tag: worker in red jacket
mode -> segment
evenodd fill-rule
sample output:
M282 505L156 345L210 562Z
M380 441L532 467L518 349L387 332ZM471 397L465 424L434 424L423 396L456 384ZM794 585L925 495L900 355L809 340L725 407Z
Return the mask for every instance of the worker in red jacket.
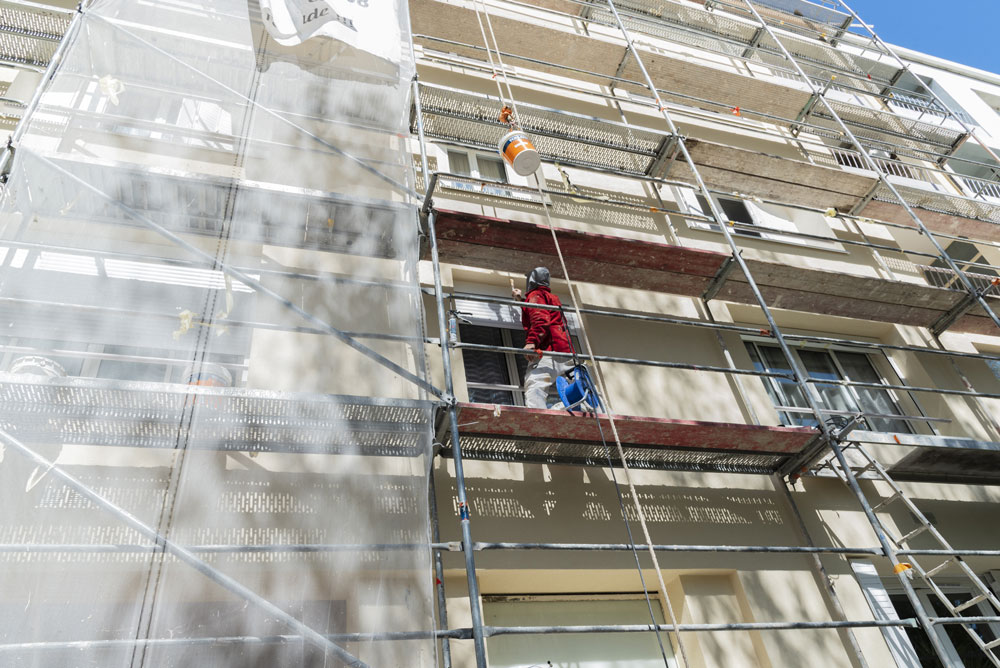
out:
M524 307L522 311L522 325L526 333L525 350L530 359L525 375L524 385L525 403L528 408L562 407L556 394L550 405L549 394L554 392L556 379L572 370L572 360L568 358L556 358L543 354L547 352L572 353L573 349L562 310L536 309ZM528 274L525 295L518 289L512 290L515 300L560 307L562 302L550 291L550 271L544 267L537 267Z

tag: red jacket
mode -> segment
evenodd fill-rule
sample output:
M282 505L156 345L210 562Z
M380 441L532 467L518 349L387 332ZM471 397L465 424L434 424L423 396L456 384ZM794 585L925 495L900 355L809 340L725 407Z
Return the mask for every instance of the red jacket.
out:
M572 349L562 312L558 310L538 309L522 307L522 325L526 333L526 344L533 344L537 350L571 353ZM554 306L562 306L559 298L551 292L549 288L544 286L540 286L529 292L525 299L526 302Z

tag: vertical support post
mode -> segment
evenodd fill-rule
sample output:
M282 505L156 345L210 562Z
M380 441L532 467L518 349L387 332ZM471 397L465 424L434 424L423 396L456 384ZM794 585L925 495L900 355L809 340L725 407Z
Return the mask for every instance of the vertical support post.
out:
M885 43L874 31L872 27L868 24L851 8L842 0L837 0L840 7L850 14L852 23L857 22L871 35L871 42L880 48L895 60L903 71L912 75L908 65L896 53L889 44ZM1000 157L982 140L977 135L974 127L969 126L959 115L955 113L933 89L928 86L927 89L936 101L962 128L965 133L972 138L995 160L1000 164Z
M820 582L822 589L831 605L838 621L847 621L848 619L819 554L811 553L810 558L815 576ZM771 477L773 485L783 493L782 495L791 511L794 518L797 532L808 547L815 547L802 516L787 483L779 476L775 475ZM869 668L853 631L849 628L840 629L841 635L848 645L855 659L855 665L861 668Z
M831 441L835 438L820 411L821 402L817 390L808 381L808 375L794 356L774 318L727 224L727 217L723 215L713 198L698 169L687 147L685 138L681 136L656 87L651 78L633 41L618 12L613 0L607 0L608 5L622 34L667 125L669 130L677 139L677 144L684 159L690 168L698 189L708 204L712 217L722 232L731 250L733 259L740 268L768 324L771 333L789 364L789 368L793 371L794 381L800 388L823 436L824 440Z
M427 230L432 262L435 302L441 348L445 387L444 401L448 412L449 428L452 444L465 566L477 668L487 668L485 648L485 640L473 546L461 448L452 368L441 278L439 254L436 235L435 213L430 203L434 184L428 181L429 173L427 164L426 145L419 94L419 83L416 75L412 83L416 125L420 149L425 191L421 211L427 213ZM440 553L435 551L435 573L441 583L438 593L441 623L447 629L446 604L443 586L443 570ZM446 639L441 650L445 668L450 668L450 641ZM438 521L436 497L432 505L435 540L438 541ZM432 469L431 474L431 489L433 494L434 486Z
M847 137L864 158L867 166L879 175L879 179L899 201L921 231L926 235L949 266L958 275L969 295L975 295L977 301L999 328L1000 320L985 301L977 292L965 274L959 269L909 205L888 179L883 169L874 160L822 93L815 86L806 73L749 0L742 1L761 27L766 30L771 40L778 45L784 57L793 67L812 94L817 95L819 100ZM914 590L904 568L900 568L897 556L847 461L836 437L827 441L844 474L844 478L861 505L881 546L917 615L921 627L926 633L933 648L943 665L948 665L947 656L928 616Z
M419 97L419 83L418 76L414 75L412 82L412 92L416 123L420 152L422 179L424 187L424 193L425 199L428 195L428 184L429 174L428 161L426 147L426 142L422 120L422 108Z
M956 275L967 292L986 313L999 329L1000 319L962 270L956 264L889 179L883 167L876 162L850 129L827 99L821 90L817 89L813 82L749 0L742 0L750 12L779 48L785 58L792 66L813 95L816 95L828 113L855 148L863 157L867 168L878 174L879 181L900 203L921 232L925 235L948 266Z
M427 205L427 227L432 261L436 307L444 371L445 393L443 397L448 415L452 446L462 539L474 640L477 668L487 668L485 649L485 640L470 521L470 514L466 491L464 469L458 425L457 402L454 395L454 383L441 280L439 256L436 236L435 211Z
M436 588L438 616L438 625L441 630L448 630L447 611L447 601L444 582L444 576L441 552L435 548L433 554ZM432 533L432 540L435 544L440 542L440 530L433 463L431 463L429 481L429 505ZM450 639L446 636L441 636L441 642L442 662L443 668L451 668Z
M51 461L43 457L4 430L0 428L0 444L6 445L14 452L42 468L86 499L153 543L154 549L164 551L269 616L284 624L304 640L324 653L324 657L335 657L351 668L369 668L368 664L354 656L322 634L228 575L220 571L190 550L171 540L123 508L107 499Z

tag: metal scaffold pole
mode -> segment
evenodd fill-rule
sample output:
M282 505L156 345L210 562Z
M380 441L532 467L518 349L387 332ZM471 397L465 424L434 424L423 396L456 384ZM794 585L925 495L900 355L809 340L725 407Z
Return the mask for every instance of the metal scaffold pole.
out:
M983 291L976 288L965 273L955 262L890 180L883 166L873 159L869 151L858 139L826 97L826 90L818 88L749 0L742 0L758 22L760 26L777 45L785 59L789 61L810 92L825 108L828 113L864 160L866 167L876 173L880 184L888 190L898 201L923 235L930 241L941 258L958 279L968 294L971 301L979 305L1000 330L1000 319L983 297Z
M687 148L684 138L678 136L680 150L692 173L698 188L703 195L733 254L733 258L743 273L770 327L770 333L775 339L794 373L794 380L816 420L824 442L829 446L842 469L848 484L860 502L885 555L889 560L917 614L920 625L928 635L936 653L944 660L944 648L934 632L933 627L899 561L894 549L883 531L845 458L839 443L841 435L833 432L822 416L821 403L815 387L792 353L765 301L726 224L727 218L721 214ZM671 133L677 136L678 130L660 96L612 0L608 0L608 4L650 91L654 96ZM821 94L820 99L868 161L880 175L880 179L903 201L878 167ZM816 90L798 64L784 48L748 0L744 0L756 17L760 25L782 49L785 57L789 59L816 95ZM958 269L933 237L929 237L972 295L974 290L966 277ZM999 327L1000 321L978 294L977 299ZM927 229L904 201L903 205L926 234Z
M431 196L433 189L425 182L426 194L419 214L426 217L426 229L430 250L433 275L435 305L443 367L445 390L442 400L447 410L455 471L455 480L461 532L477 668L487 668L486 651L480 597L471 530L470 508L468 502L460 440L457 402L454 392L454 382L445 311L435 219ZM418 82L415 78L412 85L415 115L423 172L427 174L426 143L423 128L422 109L420 105ZM449 647L444 653L450 663L451 657ZM431 468L431 477L435 473Z
M794 68L813 96L821 102L845 135L864 158L869 169L878 174L879 182L885 186L901 204L920 230L934 246L944 261L960 280L963 286L1000 329L1000 320L968 278L954 262L891 182L884 170L871 156L827 99L824 91L817 88L798 62L749 0L741 0L757 21L760 27L779 48L785 58ZM935 653L944 665L948 665L948 655L941 640L935 631L934 625L914 589L907 572L907 567L901 564L894 548L885 533L842 450L839 438L831 438L829 445L844 475L844 479L859 502L881 546L905 592Z
M51 461L43 457L5 431L0 430L0 443L10 448L16 453L40 467L95 505L119 520L145 538L153 542L157 549L170 554L217 584L266 614L271 615L327 655L336 657L349 666L357 668L368 668L368 664L362 661L323 635L228 575L213 566L187 548L170 539L123 508L104 497Z

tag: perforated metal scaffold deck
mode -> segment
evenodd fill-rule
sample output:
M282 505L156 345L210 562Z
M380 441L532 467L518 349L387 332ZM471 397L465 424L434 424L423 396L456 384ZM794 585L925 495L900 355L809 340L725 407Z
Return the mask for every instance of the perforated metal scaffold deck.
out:
M41 68L46 67L54 54L59 42L69 26L73 12L32 4L5 0L0 3L0 61L23 64Z
M674 42L753 61L789 69L777 45L750 20L742 20L736 16L706 10L700 7L668 1L627 0L615 3L619 9L623 8L649 18L622 16L628 30L661 37ZM807 66L807 73L828 79L828 72L833 71L850 78L851 85L876 94L897 75L898 67L893 63L879 61L856 53L844 52L829 42L829 37L821 37L822 32L814 39L789 34L782 37L786 47ZM587 19L617 28L614 18L603 2L595 0L592 7L586 7Z
M947 122L942 118L936 118L940 123L913 119L891 112L833 100L827 100L845 123L849 125L857 137L868 145L873 145L877 148L904 147L944 154L949 154L964 140L965 134L955 122ZM813 122L837 130L836 122L823 105L814 105L810 118Z
M0 373L0 427L29 444L76 444L162 448L187 447L230 451L416 456L427 452L432 406L429 402L336 395L324 395L230 388L194 387L180 384L101 380L81 378L47 379Z
M895 181L894 185L910 206L935 213L1000 224L1000 202L971 198L943 192L936 186L929 184L924 188ZM890 205L897 205L898 201L883 183L876 189L873 199ZM920 213L926 224L933 224L933 220ZM1000 233L1000 228L991 234Z
M769 427L627 416L614 416L629 468L765 474L775 472L792 456L800 452L813 441L817 432L809 428ZM601 428L593 416L576 412L478 404L459 404L458 413L463 458L489 461L528 462L593 466L621 465L607 417L601 417ZM448 428L442 413L438 420L438 431ZM447 457L453 454L447 446L440 452Z
M529 133L537 149L545 159L641 175L646 173L670 136L665 134L631 127L613 121L564 112L519 102L517 109L521 128ZM420 85L420 96L425 134L430 137L456 141L484 149L495 150L500 138L510 130L497 120L501 105L495 98L437 86Z

